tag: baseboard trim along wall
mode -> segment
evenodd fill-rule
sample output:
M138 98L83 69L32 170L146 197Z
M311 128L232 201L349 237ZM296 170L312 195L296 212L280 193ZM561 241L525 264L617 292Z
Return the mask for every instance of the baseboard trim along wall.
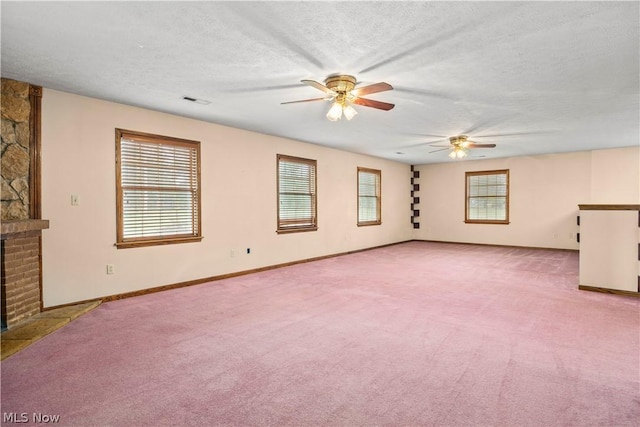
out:
M582 285L579 285L578 289L581 290L597 292L617 295L628 296L640 298L640 292L636 292L624 290L620 290L605 288Z
M299 260L252 269L198 279L155 287L125 293L117 294L53 306L44 308L42 311L47 311L64 307L97 301L106 302L139 296L159 292L221 280L279 268L341 256L395 245L409 242L413 240L406 240L367 248L349 251Z
M508 245L497 244L483 243L463 242L451 241L430 240L426 239L413 239L416 241L434 243L456 244L465 245L497 247L511 248L528 249L551 250L573 252L580 252L576 249L559 248L545 247L528 246Z
M59 305L44 308L43 311L47 311L64 307L96 301L108 302L128 298L159 292L190 286L246 275L279 268L341 256L409 242L421 242L470 245L513 248L563 251L576 252L579 250L569 249L506 245L477 243L413 239L404 241L344 252L299 260L252 269L187 281L124 293ZM609 289L589 286L579 285L579 290L584 290L604 293L636 297L640 297L640 292Z

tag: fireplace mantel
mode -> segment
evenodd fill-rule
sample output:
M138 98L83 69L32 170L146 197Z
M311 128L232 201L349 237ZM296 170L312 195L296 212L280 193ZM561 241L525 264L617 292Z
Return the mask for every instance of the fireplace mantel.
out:
M26 219L22 220L3 221L0 225L1 230L0 235L1 241L11 237L10 235L35 231L39 231L49 228L49 220L37 219Z

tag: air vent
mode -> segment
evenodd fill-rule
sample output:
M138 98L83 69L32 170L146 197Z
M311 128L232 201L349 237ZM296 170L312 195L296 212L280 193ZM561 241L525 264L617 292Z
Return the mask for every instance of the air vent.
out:
M203 100L204 99L199 99L187 96L183 96L183 99L192 102L197 103L203 105L207 105L211 103L211 101Z

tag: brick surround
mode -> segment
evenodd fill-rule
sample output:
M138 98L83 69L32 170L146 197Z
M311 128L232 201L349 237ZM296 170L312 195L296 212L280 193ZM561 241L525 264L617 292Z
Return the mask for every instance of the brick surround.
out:
M49 220L32 219L30 220L4 221L1 225L1 290L2 302L1 311L3 327L10 328L20 321L40 312L42 308L41 289L41 230L49 228Z

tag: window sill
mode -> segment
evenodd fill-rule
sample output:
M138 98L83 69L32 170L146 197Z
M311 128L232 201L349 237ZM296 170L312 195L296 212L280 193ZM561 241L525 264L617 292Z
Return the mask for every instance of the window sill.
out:
M138 240L123 242L118 242L114 244L118 249L122 249L139 247L152 246L186 243L198 242L202 240L203 236L196 236L194 237L190 237L170 238L164 239L142 240Z
M380 225L383 223L380 221L374 221L370 222L363 222L357 223L358 228L359 227L368 226L373 226Z
M305 228L299 227L301 228L292 228L280 229L276 230L277 235L278 234L285 234L301 232L315 231L318 230L318 227L303 227Z
M507 225L511 223L507 220L465 220L464 222L468 224L498 224Z

